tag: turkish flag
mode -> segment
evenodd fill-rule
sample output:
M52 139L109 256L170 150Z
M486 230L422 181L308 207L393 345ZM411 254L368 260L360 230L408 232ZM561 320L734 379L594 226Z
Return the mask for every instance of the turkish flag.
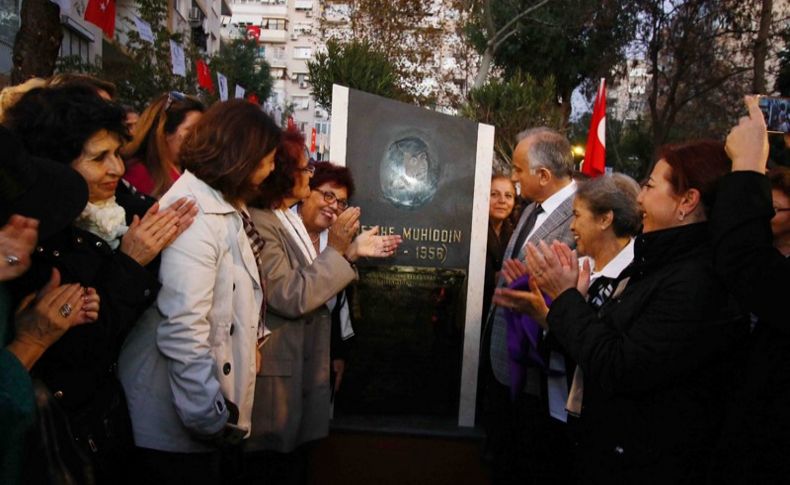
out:
M314 153L316 152L316 128L312 128L311 137L311 146L310 151Z
M249 39L253 39L258 42L261 34L261 27L259 26L247 26L247 38Z
M197 78L199 86L211 92L214 92L214 86L209 67L205 61L201 59L196 60Z
M108 38L113 39L114 35L116 8L115 0L89 0L84 15L85 20L92 23L100 28Z
M249 93L251 94L248 94L246 99L251 103L259 106L260 104L260 100L258 96L254 93Z
M605 79L601 79L600 87L596 96L587 143L584 160L581 172L594 178L605 173L605 153L606 97L606 92Z

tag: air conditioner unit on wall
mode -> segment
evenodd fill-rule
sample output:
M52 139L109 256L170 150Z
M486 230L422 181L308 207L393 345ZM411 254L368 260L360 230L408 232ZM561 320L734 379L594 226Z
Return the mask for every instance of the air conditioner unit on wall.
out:
M298 33L294 32L292 34L291 32L290 39L293 40L298 40L299 37Z

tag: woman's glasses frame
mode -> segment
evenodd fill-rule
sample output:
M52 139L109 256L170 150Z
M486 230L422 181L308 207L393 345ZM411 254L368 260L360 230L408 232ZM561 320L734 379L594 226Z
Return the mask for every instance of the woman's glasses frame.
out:
M337 202L337 206L340 211L343 211L349 207L348 199L339 199L333 192L329 191L325 191L314 189L317 192L321 193L323 197L324 201L331 205L333 203Z

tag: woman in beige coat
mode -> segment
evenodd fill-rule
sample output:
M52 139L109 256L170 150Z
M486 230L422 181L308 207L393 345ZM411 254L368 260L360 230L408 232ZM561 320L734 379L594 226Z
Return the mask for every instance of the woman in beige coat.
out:
M251 210L252 218L265 243L262 253L261 272L266 278L267 291L266 336L261 350L262 362L256 385L253 407L252 432L247 446L250 468L263 466L262 474L266 483L289 483L305 469L299 462L300 454L294 452L300 445L327 436L329 419L330 315L325 303L357 277L352 263L360 256L386 257L394 253L399 240L399 236L376 236L376 229L366 232L354 239L359 229L359 208L350 207L337 217L329 232L327 249L317 255L301 219L288 208L311 195L309 182L314 169L308 162L304 148L304 139L299 132L285 132L277 153L274 172L263 188L257 205L266 209ZM264 451L263 457L254 454Z

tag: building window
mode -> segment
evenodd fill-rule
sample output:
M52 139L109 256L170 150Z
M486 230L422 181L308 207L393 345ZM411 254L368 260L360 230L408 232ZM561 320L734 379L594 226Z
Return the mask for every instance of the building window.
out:
M273 60L283 60L285 57L285 46L275 46L269 45L268 49L266 49L267 55L266 59Z
M305 110L309 109L309 96L292 96L292 102L294 106L294 109L299 110Z
M267 30L287 30L287 22L285 19L263 18L262 21L262 29Z
M63 32L63 38L61 43L60 56L61 58L70 57L79 57L81 62L84 64L90 64L90 41L82 35L68 27L64 27Z
M302 59L307 60L311 59L312 53L312 47L295 47L293 53L293 59Z

